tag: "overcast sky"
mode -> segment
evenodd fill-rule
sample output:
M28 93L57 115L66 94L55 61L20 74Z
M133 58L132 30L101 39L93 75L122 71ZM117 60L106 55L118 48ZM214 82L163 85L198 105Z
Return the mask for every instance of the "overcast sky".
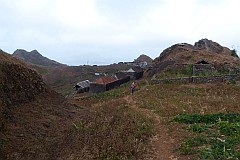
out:
M12 54L17 49L24 49L28 51L37 50L44 56L68 65L95 64L108 64L123 61L132 61L141 54L145 54L154 59L159 56L162 51L174 44L183 42L193 44L203 38L207 38L231 49L235 49L240 53L240 23L239 14L240 0L0 0L0 48L8 53Z

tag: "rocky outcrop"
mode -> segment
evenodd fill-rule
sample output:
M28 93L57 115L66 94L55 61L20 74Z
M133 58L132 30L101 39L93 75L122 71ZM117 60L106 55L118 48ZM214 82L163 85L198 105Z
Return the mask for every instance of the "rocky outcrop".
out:
M146 55L143 54L141 55L136 59L135 58L134 63L148 62L146 63L151 64L153 60L153 59Z
M194 44L194 48L197 50L206 50L207 52L211 52L220 54L224 52L224 47L223 47L219 44L210 40L206 39L201 39L203 40L200 40Z

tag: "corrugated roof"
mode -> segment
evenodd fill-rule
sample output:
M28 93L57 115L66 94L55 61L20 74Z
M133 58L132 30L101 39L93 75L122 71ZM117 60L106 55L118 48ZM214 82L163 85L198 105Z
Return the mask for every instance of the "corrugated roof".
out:
M124 72L133 73L135 72L132 68L131 68L128 70Z
M102 77L96 80L95 83L100 84L106 84L114 82L118 79L115 78L110 76L106 76Z
M144 69L140 67L136 66L137 67L133 67L126 71L123 72L125 72L132 73L137 72L137 73L145 71L144 70Z
M90 81L88 80L84 80L86 81L79 82L76 84L82 88L85 88L90 87Z

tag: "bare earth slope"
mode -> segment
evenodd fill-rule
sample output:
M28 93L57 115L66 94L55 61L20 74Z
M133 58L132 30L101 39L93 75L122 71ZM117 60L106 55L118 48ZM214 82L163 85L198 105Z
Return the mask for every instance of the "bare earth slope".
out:
M62 96L49 88L43 83L42 79L35 71L28 68L18 60L0 50L0 129L0 159L46 159L53 158L52 154L54 153L54 147L52 148L55 142L60 140L60 139L70 127L72 127L73 119L78 113L76 108L67 104Z

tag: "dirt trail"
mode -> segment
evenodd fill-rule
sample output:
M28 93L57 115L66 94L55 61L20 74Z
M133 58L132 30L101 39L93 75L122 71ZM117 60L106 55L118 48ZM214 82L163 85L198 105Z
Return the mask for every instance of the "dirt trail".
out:
M150 148L149 155L147 158L147 159L152 160L180 160L176 154L172 152L172 151L174 147L174 141L170 136L168 132L167 126L161 123L160 118L158 115L150 110L142 108L139 108L136 103L136 101L134 95L130 95L125 97L124 98L129 105L133 110L137 110L142 112L149 116L153 117L156 124L156 134L151 140L149 148ZM149 85L147 79L146 81L146 85L141 88L141 90L146 88Z

